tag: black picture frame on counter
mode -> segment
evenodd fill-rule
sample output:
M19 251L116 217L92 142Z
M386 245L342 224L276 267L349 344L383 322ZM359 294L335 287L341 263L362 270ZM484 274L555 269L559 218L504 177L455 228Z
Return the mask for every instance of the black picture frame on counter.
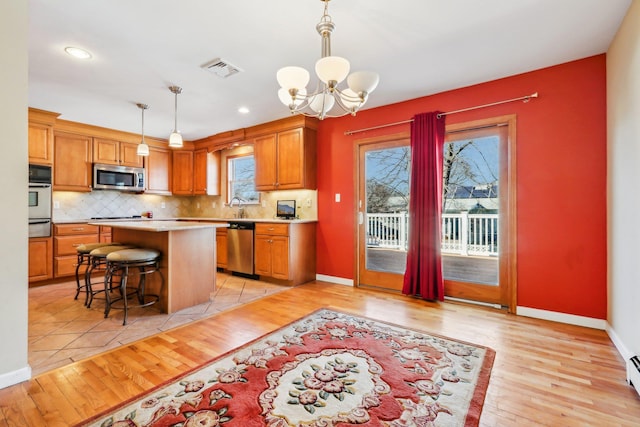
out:
M278 200L276 208L276 218L283 219L294 219L296 216L296 200Z

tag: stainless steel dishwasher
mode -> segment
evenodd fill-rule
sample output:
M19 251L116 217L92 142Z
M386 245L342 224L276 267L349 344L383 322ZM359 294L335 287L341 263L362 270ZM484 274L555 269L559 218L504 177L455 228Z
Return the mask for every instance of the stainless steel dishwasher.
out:
M254 276L254 237L255 223L247 221L230 222L227 231L227 253L228 257L227 264L227 269L234 273L238 273L242 275L250 276Z

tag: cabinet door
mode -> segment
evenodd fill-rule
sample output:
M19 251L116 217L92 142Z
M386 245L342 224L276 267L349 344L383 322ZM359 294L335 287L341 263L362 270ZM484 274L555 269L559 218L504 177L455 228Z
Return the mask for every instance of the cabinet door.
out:
M49 237L45 238L30 238L28 247L29 251L28 276L29 282L50 279L53 277L53 270L52 238Z
M138 144L134 143L120 142L120 147L119 151L120 159L120 163L122 166L139 167L143 167L143 157L138 155L137 154L137 148Z
M194 151L193 166L193 183L194 189L193 194L198 195L220 195L220 188L221 158L220 151L208 152L206 148Z
M227 266L228 255L227 254L227 235L226 228L222 230L216 230L216 239L217 263L217 267L222 268L226 268Z
M255 238L254 270L255 274L266 276L271 276L272 272L271 264L272 266L271 236L265 235L256 235Z
M271 239L271 263L271 276L274 278L288 280L289 278L289 238L282 236L272 236Z
M173 174L173 178L172 193L176 195L193 195L193 151L173 151L173 166L172 170Z
M147 188L146 193L163 194L167 195L171 194L170 190L171 164L171 153L168 149L149 146L149 156L147 156L145 160L146 164L147 184Z
M56 133L54 141L53 190L68 191L87 192L91 191L91 174L92 158L91 154L92 138L87 136L61 133Z
M260 191L277 189L277 184L276 165L277 159L277 138L276 133L262 137L256 138L254 142L255 176L255 186L256 190Z
M93 162L96 163L119 165L119 149L120 143L117 141L105 139L98 138L94 138L93 143Z
M304 188L304 145L302 129L296 129L278 133L277 148L277 184L278 190Z
M34 123L30 123L28 130L28 141L29 163L43 164L50 165L53 163L53 138L51 126Z

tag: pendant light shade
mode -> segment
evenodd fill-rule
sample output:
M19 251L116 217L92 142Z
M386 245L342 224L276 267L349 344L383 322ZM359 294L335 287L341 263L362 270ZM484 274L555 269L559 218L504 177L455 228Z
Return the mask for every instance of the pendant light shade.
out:
M145 143L144 138L144 111L149 108L147 104L137 103L137 107L141 109L142 113L142 129L141 133L142 137L141 142L138 144L137 149L137 155L142 156L148 156L149 154L149 146Z
M175 86L168 87L171 92L175 94L174 101L175 112L174 117L174 129L169 138L169 147L175 148L179 148L183 146L183 139L181 134L177 126L177 111L178 109L177 104L177 100L178 94L182 93L182 88Z

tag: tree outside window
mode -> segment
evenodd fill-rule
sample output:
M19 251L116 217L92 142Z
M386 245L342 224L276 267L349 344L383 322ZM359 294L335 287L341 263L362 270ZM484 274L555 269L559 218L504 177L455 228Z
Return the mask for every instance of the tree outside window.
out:
M255 204L259 203L259 194L255 189L255 163L253 154L230 157L227 160L227 180L228 184L227 201L229 204L235 196L240 199L243 204Z

